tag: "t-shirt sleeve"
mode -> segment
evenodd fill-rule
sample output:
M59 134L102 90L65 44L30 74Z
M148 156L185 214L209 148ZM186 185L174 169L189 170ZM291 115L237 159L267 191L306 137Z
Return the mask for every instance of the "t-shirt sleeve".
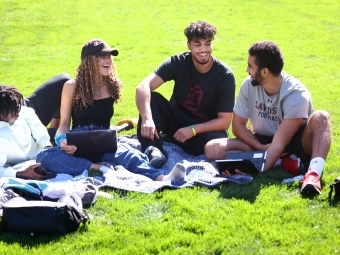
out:
M303 118L307 119L308 118L309 110L309 93L306 91L300 91L296 90L289 94L286 98L283 103L283 114L284 118Z
M175 58L172 56L165 60L155 71L156 74L161 77L164 82L165 82L176 79L175 78Z
M250 117L249 108L248 90L248 86L247 79L246 79L241 86L236 102L234 109L234 113L235 113L241 117L247 119Z
M233 110L235 102L235 89L236 85L235 82L235 78L232 72L228 71L225 75L225 77L222 82L221 87L221 92L219 96L219 100L217 112L233 112Z

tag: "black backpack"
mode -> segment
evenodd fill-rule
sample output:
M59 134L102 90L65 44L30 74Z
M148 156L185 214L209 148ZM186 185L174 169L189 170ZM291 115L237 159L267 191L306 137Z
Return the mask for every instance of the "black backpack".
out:
M63 195L57 202L51 201L28 200L28 201L21 197L14 197L4 204L2 220L4 229L11 233L24 233L32 236L40 234L64 234L75 231L78 229L82 222L84 227L86 227L86 223L89 223L89 218L85 210L79 207L69 195Z
M334 198L333 196L334 202L335 202L339 200L340 200L340 176L336 178L334 182L330 184L329 200L331 201L332 199L333 189L334 191Z

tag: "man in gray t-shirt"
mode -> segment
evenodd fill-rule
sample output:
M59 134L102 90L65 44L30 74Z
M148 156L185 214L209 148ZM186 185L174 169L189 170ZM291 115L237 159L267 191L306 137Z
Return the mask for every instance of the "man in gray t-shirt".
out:
M232 139L223 138L210 141L205 147L206 156L212 160L225 158L227 153L231 151L252 151L256 150L267 151L267 159L265 164L264 171L270 170L275 164L280 163L284 169L296 175L304 174L301 192L321 193L321 187L320 180L331 142L330 117L327 111L314 111L310 94L305 86L298 80L282 71L284 63L282 54L279 48L273 41L262 41L252 44L248 51L249 55L247 71L249 75L242 84L234 109L232 125L233 132L236 138ZM304 161L310 161L307 173L300 167L300 159ZM226 168L225 174L230 175ZM251 125L247 127L248 120Z
M278 129L284 118L303 118L302 123L306 123L307 120L313 112L312 100L310 94L305 86L297 79L283 72L282 71L279 90L274 95L268 95L262 86L255 86L251 85L252 79L250 76L246 78L241 87L236 104L234 108L234 113L245 119L249 119L251 124L250 130L254 133L261 135L273 137L275 133Z

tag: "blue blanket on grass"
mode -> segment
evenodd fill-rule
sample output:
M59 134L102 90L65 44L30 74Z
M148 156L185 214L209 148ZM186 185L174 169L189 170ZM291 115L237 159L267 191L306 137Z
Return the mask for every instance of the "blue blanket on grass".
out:
M187 175L184 179L180 179L166 182L153 181L147 177L140 175L131 173L122 166L113 166L114 170L110 170L101 177L103 184L99 187L107 187L124 190L141 192L146 193L150 193L163 188L172 188L176 189L178 188L198 186L214 187L223 183L231 183L244 184L253 180L252 176L235 175L228 177L221 177L213 165L209 163L205 155L195 156L185 153L179 146L165 142L163 147L165 155L168 155L168 160L164 166L160 169L165 175L169 173L178 162L183 163L186 169ZM132 147L140 150L140 144L137 139L130 139L126 137L118 137L119 142L128 144Z
M33 181L38 184L42 183L45 187L52 186L59 190L64 186L65 182L74 182L72 183L87 181L93 184L99 188L107 187L120 190L133 191L145 193L151 193L157 190L166 188L175 189L187 187L199 186L214 187L223 183L231 183L244 184L253 180L252 176L235 175L228 177L220 176L212 164L209 163L205 155L195 156L187 154L178 146L170 143L164 143L164 152L168 157L168 162L159 170L165 175L170 173L174 166L180 162L186 167L186 178L166 182L156 181L144 176L130 172L120 165L115 165L109 162L101 162L112 168L102 176L89 177L86 169L83 174L75 177L65 174L58 174L56 178L45 181ZM126 137L118 137L119 142L128 144L132 147L140 150L140 144L137 139L130 139ZM12 167L17 170L24 169L30 165L34 164L36 160L30 160ZM0 184L8 180L0 181ZM53 185L47 184L53 182Z

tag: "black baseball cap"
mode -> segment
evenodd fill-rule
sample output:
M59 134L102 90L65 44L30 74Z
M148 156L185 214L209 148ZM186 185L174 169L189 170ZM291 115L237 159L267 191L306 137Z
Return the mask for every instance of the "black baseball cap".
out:
M83 46L81 53L81 59L83 59L91 55L102 56L106 56L104 55L110 54L114 56L116 56L120 53L115 49L110 47L109 46L107 43L100 39L95 38L93 39L92 39Z

